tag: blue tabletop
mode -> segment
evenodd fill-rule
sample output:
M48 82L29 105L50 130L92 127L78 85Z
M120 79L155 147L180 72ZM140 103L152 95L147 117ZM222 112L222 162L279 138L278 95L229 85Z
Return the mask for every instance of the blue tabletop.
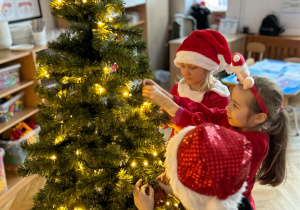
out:
M293 63L270 59L264 59L263 61L257 62L253 65L249 67L249 69L251 73L251 75L257 75L267 77L273 79L279 84L282 89L284 95L293 95L297 94L300 90L300 63ZM238 84L236 76L233 74L223 79L222 78L222 82L230 84Z

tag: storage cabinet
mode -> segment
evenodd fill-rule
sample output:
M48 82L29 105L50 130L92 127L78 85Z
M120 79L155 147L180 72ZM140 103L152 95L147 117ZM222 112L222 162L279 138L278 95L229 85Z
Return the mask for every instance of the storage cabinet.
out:
M0 133L1 133L21 122L27 119L36 120L38 110L36 104L41 100L35 93L33 89L38 82L35 78L35 74L36 70L35 65L35 56L37 52L44 49L46 47L36 47L31 50L23 51L0 50L0 65L4 64L7 65L15 63L21 63L20 72L20 83L0 90L0 98L23 91L26 92L23 99L25 108L20 112L13 116L8 122L0 123ZM8 186L8 190L0 195L0 210L16 210L28 209L33 205L32 197L43 185L45 182L44 178L34 175L29 177L23 178L13 172L6 172L7 186Z
M147 41L147 50L146 52L149 58L150 62L150 66L152 70L162 69L166 69L168 65L168 38L169 10L169 0L125 0L125 11L133 11L138 12L140 21L133 24L133 25L144 28L143 38Z

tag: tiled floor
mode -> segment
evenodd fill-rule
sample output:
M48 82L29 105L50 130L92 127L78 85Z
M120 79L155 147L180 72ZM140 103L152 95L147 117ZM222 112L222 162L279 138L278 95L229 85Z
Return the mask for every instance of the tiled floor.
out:
M269 186L264 186L256 183L252 192L256 205L256 210L296 210L300 209L300 136L295 136L295 130L294 121L292 120L290 122L290 140L288 144L287 155L287 176L285 182L278 186L274 188ZM300 113L298 113L298 118L300 120ZM293 119L293 118L290 114L290 119ZM298 120L298 124L300 121Z

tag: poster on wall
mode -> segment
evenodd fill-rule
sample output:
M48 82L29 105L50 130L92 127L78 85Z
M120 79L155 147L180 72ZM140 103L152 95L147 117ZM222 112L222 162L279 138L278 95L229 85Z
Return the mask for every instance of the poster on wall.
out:
M32 19L41 18L42 16L41 8L40 4L40 0L0 0L0 21L7 21L10 23L15 23L23 21L27 21Z

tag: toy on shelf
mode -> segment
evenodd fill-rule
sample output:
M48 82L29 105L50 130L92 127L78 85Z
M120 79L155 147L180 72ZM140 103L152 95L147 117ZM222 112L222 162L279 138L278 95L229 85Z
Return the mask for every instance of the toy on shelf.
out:
M27 156L27 154L20 146L22 142L27 141L30 145L39 141L39 136L40 126L36 125L32 120L27 120L29 121L19 123L19 124L12 128L7 130L3 133L0 136L0 147L1 147L5 150L6 154L4 157L4 162L6 171L17 171L18 166L24 163L24 161Z
M23 101L21 100L22 96L23 98L24 92L22 92L14 96L12 96L10 95L0 99L0 123L8 122L14 115L24 109Z

